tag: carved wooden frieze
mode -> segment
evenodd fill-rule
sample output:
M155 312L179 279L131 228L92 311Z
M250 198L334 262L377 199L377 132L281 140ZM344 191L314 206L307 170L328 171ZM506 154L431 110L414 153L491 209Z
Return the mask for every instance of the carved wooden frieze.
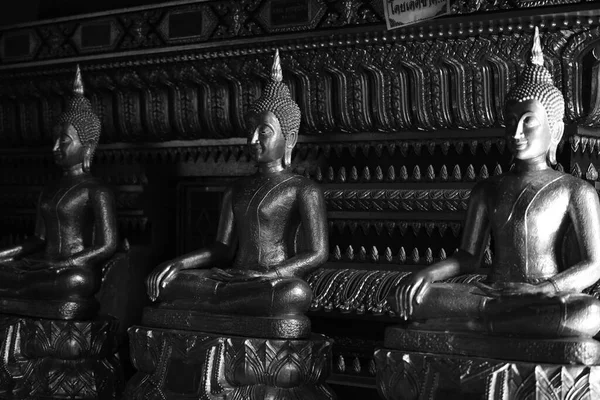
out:
M460 130L486 129L502 125L504 98L524 63L531 39L531 31L523 27L519 34L464 32L462 36L413 37L382 32L348 34L341 37L318 40L306 39L292 45L285 42L219 51L193 51L160 57L148 54L144 58L120 62L84 64L82 68L88 95L103 121L103 142L152 142L237 137L245 135L243 117L250 103L257 98L266 78L271 55L275 48L281 48L285 79L303 111L301 134L319 136L343 133ZM48 144L51 122L62 109L62 99L70 77L69 68L59 68L4 71L0 76L0 143L4 148ZM591 77L583 73L583 60L600 37L580 21L581 29L551 29L543 33L548 65L568 101L568 120L595 127L594 108L583 100L595 95L595 84L585 88L579 83Z

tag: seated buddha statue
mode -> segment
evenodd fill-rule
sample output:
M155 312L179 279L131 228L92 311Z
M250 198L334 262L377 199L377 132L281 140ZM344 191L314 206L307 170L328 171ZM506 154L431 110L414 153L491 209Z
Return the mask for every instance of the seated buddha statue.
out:
M194 310L204 313L269 317L303 315L308 309L312 295L311 289L303 279L305 275L325 262L328 256L328 239L325 202L321 190L313 181L290 171L291 154L297 140L301 116L299 107L292 99L288 87L283 83L279 55L277 51L274 61L270 80L264 89L260 98L250 107L246 120L248 124L248 147L258 166L256 173L234 182L224 193L216 239L211 246L197 250L161 264L148 276L146 283L149 297L158 303L159 308Z
M393 310L404 320L423 321L424 326L449 326L454 322L464 329L496 334L553 338L594 336L600 329L600 301L581 292L600 279L600 205L595 188L583 180L550 168L556 161L556 150L563 133L564 100L561 92L553 84L552 76L544 66L539 36L536 28L531 60L523 73L520 83L508 93L505 111L506 139L514 159L514 166L509 172L485 180L475 185L471 193L459 250L451 257L415 273L398 287L389 300ZM480 265L490 232L493 239L494 257L487 280L477 285L438 282L474 270ZM566 257L561 253L569 234L574 234L577 245L567 249L574 257ZM577 258L576 262L564 263L569 258Z
M23 244L0 250L0 312L4 313L56 319L84 319L93 316L99 308L94 296L100 288L103 263L113 256L117 248L117 229L115 204L112 192L90 174L90 166L100 135L100 119L93 113L89 100L85 97L80 71L78 66L72 96L68 99L65 111L59 116L53 131L53 151L55 163L62 169L62 177L43 188L38 204L35 231Z

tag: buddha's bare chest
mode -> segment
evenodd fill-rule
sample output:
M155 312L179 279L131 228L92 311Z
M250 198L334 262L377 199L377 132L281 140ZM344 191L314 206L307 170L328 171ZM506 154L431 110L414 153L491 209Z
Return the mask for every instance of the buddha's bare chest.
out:
M40 200L40 208L45 220L52 220L57 218L64 221L65 220L81 218L86 211L87 205L89 200L88 191L82 187L81 183L63 186L55 186L46 188L43 193Z
M540 237L539 243L544 242L543 238L551 239L560 228L568 212L568 197L556 184L560 177L549 176L545 179L539 179L531 181L527 181L520 179L505 179L499 183L492 198L489 216L495 238L504 237L516 239L523 235Z
M296 189L293 184L295 180L295 176L288 176L269 179L259 179L249 180L247 184L238 186L233 194L233 210L236 221L239 221L243 225L260 223L263 224L278 224L287 220L292 210L297 207L296 193Z

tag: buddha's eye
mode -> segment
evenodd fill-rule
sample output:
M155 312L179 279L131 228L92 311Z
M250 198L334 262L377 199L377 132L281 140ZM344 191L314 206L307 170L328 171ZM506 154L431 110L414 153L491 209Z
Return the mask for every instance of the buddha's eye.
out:
M529 116L524 119L524 125L528 127L528 128L532 128L537 126L539 125L539 121L536 117L532 116Z
M266 127L261 129L260 128L259 134L263 136L271 136L273 133L272 129L268 128L270 127Z

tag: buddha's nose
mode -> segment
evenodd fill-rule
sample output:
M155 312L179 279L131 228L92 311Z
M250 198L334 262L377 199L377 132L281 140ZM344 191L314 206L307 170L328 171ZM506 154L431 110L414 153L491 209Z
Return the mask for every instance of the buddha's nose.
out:
M251 136L249 142L249 144L257 144L258 142L258 129L251 134Z
M60 139L56 139L58 140L55 140L53 147L53 152L55 152L59 150L59 147Z
M523 127L523 123L521 120L517 125L517 126L513 133L513 139L516 140L523 139L524 137Z

